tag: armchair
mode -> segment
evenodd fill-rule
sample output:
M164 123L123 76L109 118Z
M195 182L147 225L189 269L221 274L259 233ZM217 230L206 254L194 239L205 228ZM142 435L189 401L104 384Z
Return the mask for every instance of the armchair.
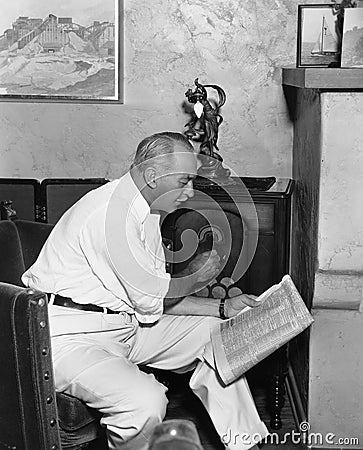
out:
M52 368L46 294L21 287L21 275L35 260L45 240L52 229L52 225L22 220L0 220L0 298L0 355L3 367L0 373L0 443L8 448L47 450L69 449L76 450L87 447L99 450L107 449L105 434L99 423L100 413L89 408L80 400L65 394L55 393Z

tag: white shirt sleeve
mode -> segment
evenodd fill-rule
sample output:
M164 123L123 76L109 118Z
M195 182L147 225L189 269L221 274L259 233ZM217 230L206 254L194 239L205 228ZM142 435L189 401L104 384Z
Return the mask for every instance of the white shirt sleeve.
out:
M147 223L141 224L136 216L132 214L124 215L116 211L107 216L104 233L105 242L99 247L105 249L104 254L105 262L117 278L127 296L127 301L133 308L137 319L142 323L152 323L157 321L163 313L163 302L169 288L170 278L165 269L165 259L163 250L158 216L149 215ZM86 228L82 231L81 244L86 250L92 244L87 242L88 238L92 240L91 235Z

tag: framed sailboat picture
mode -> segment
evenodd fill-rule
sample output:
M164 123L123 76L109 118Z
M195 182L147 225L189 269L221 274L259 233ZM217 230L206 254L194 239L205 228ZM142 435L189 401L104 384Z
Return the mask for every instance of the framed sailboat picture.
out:
M314 5L299 5L298 10L298 26L297 49L297 67L339 67L340 63L340 49L341 47L337 21L337 11L336 4L316 4Z

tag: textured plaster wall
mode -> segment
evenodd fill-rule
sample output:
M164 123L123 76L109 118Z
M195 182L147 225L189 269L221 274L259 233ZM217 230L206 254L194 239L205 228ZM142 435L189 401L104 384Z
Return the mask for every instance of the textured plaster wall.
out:
M318 219L318 265L316 274L313 304L313 313L315 321L311 329L310 350L308 419L313 433L321 433L325 440L330 432L335 434L335 438L329 442L325 441L313 448L337 448L339 438L358 438L359 443L344 446L344 448L362 448L363 438L362 420L363 410L363 379L361 375L363 366L361 346L363 335L363 234L362 212L363 196L361 185L363 181L363 92L347 93L321 93L321 141L320 185Z
M219 144L226 163L240 175L268 175L291 176L292 125L289 121L280 81L280 67L295 63L297 5L302 0L154 0L150 2L143 0L125 0L125 79L124 83L125 101L124 105L62 104L14 102L0 103L0 176L33 177L116 177L126 168L138 142L146 135L167 129L181 131L189 118L181 109L185 91L193 85L194 78L198 77L202 83L220 84L227 92L227 102L222 111L225 120L221 127Z
M352 309L360 309L363 313L363 227L362 216L363 194L362 190L363 178L363 93L327 93L322 95L321 118L322 122L321 157L318 245L319 271L316 276L316 286L314 302L315 307L322 307Z
M363 273L363 225L362 216L363 194L363 93L327 93L322 95L322 155L320 201L319 250L319 268L323 270L350 271Z

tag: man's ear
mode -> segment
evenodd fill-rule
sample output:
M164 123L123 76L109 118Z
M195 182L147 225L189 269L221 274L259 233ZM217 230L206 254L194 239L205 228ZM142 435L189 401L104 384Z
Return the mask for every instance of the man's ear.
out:
M144 172L144 180L145 182L150 188L155 189L157 185L156 178L156 172L155 168L151 166L152 167L147 167Z

